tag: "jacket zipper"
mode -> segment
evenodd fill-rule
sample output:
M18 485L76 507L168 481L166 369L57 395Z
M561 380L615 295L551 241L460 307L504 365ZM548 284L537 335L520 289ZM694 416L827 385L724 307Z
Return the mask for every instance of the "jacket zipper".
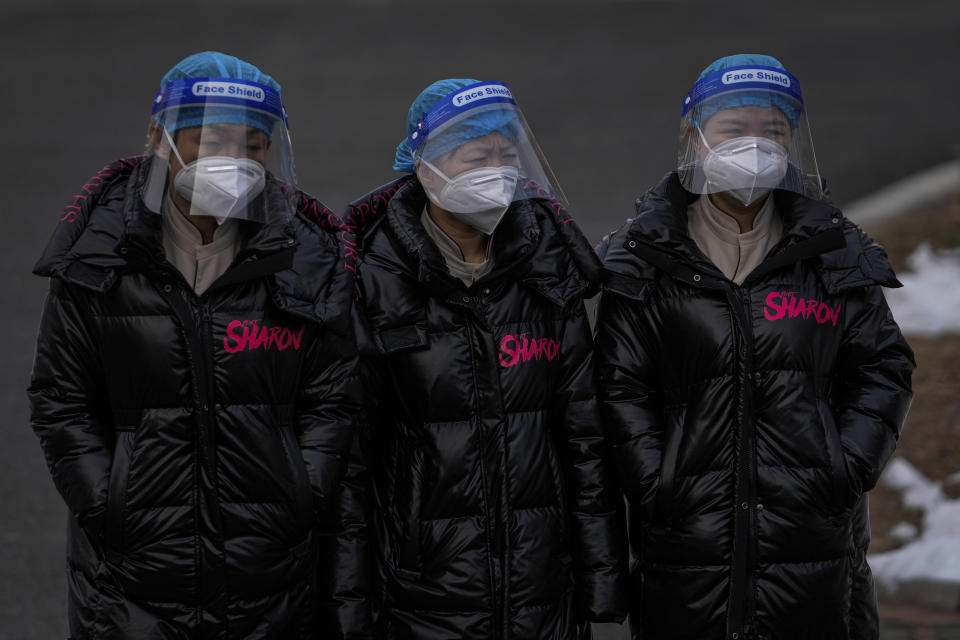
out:
M493 629L502 631L502 625L505 618L501 610L503 605L498 582L494 558L496 547L496 541L492 539L495 534L496 528L491 512L490 487L483 451L488 435L485 428L479 395L479 378L475 358L471 357L471 370L473 378L474 390L475 413L480 434L481 450L479 458L480 464L481 480L484 497L488 568L493 606ZM468 341L471 353L475 353L477 337L474 328L472 314L477 298L465 296L462 300L467 309L467 320L466 324Z
M217 470L215 400L216 396L213 369L212 317L207 297L202 295L199 299L199 333L201 353L197 359L202 412L199 439L201 462L204 470L201 495L204 499L206 516L210 520L204 524L213 544L201 566L210 577L203 589L205 602L213 611L225 611L226 604L221 586L223 582L223 568L225 563L223 533L217 494ZM221 619L218 624L227 633L227 619Z
M740 287L728 287L727 295L733 315L733 333L737 367L735 372L736 394L741 408L738 412L736 459L737 474L734 507L735 513L733 559L731 586L730 614L728 618L728 638L734 638L736 633L741 638L748 637L755 606L751 574L755 567L755 537L753 533L756 527L756 438L753 414L752 371L752 324L750 316L750 296Z
M500 637L505 640L510 638L509 619L510 584L508 576L511 574L509 540L507 529L509 525L509 506L508 461L505 433L504 440L500 449L500 482L497 488L500 495L500 519L501 527L496 540L500 548L499 561L500 568L499 575L500 582L495 590L499 597L499 613ZM481 295L477 295L472 298L473 310L483 324L486 325L486 302L485 298L490 292L490 288L484 288ZM496 381L496 390L499 397L498 406L502 415L506 415L499 383L499 374L496 361L492 359L488 363L491 370L491 380ZM506 429L506 418L504 418L504 429Z
M196 609L195 622L203 627L202 608L222 610L218 605L223 596L222 590L219 586L222 576L223 552L222 529L216 493L216 461L214 437L213 401L215 397L213 374L212 318L205 298L198 298L193 292L170 282L177 279L165 273L160 286L161 294L171 308L182 326L192 373L194 392L194 409L200 411L194 443L197 463L195 467L193 489L197 528L200 533L197 543L198 567L198 597L203 604ZM203 539L214 541L215 549L206 548ZM211 558L211 552L217 555Z

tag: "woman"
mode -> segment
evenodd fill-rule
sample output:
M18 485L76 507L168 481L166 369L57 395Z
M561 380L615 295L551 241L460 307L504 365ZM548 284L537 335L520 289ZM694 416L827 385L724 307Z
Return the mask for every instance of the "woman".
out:
M374 596L377 633L384 638L577 638L590 621L619 621L624 615L621 597L625 542L618 499L604 472L604 446L595 405L590 335L583 300L595 291L600 264L564 207L562 195L506 85L454 78L433 83L414 101L408 116L408 137L398 148L394 168L406 175L351 204L347 224L354 227L362 349L366 354L368 423L362 444L371 471L378 589Z
M216 638L315 638L314 626L352 628L357 607L335 604L335 597L361 588L347 571L317 570L318 557L330 555L339 518L330 510L345 473L359 399L350 316L352 274L343 268L338 219L297 188L279 83L252 64L219 52L201 52L181 60L164 76L151 108L147 155L123 158L100 171L66 210L35 272L51 279L29 392L32 419L53 479L70 512L67 553L70 633L76 640Z
M683 102L679 166L637 203L638 216L604 242L604 295L598 319L597 353L603 412L615 452L617 469L630 505L632 548L640 560L633 577L631 620L644 639L841 639L877 637L876 601L865 555L869 539L866 496L893 450L910 403L913 357L886 305L880 286L899 286L883 252L823 196L798 81L769 56L741 55L722 58L708 67Z

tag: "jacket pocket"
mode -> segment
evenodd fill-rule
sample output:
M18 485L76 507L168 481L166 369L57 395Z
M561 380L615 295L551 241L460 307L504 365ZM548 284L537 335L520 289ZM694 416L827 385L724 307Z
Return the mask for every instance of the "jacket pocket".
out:
M400 444L398 455L398 465L394 498L393 515L397 524L398 538L395 542L395 555L399 569L415 572L421 571L421 545L420 532L423 479L423 452L422 447Z
M656 522L669 522L673 521L674 499L674 483L676 474L677 460L683 433L683 423L686 413L686 407L677 407L675 417L666 423L665 441L660 467L659 482L654 495L652 509L652 515Z
M279 435L293 484L292 500L295 515L299 526L299 530L303 531L312 529L316 519L313 492L309 479L298 441L294 433L294 411L292 405L280 405L276 407Z
M384 355L409 351L425 349L429 347L429 337L425 326L418 324L376 330L373 334L374 342L379 352Z
M853 501L849 499L850 485L840 436L831 409L824 400L817 398L816 405L820 420L824 433L829 460L831 468L833 502L839 512L852 506Z
M135 433L131 427L118 427L109 481L106 509L104 515L103 540L109 550L121 550L123 542L123 523L126 498Z

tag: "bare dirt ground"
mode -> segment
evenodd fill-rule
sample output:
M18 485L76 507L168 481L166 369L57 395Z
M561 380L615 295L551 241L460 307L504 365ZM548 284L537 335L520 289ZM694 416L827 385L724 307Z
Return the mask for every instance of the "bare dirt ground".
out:
M906 336L915 353L918 367L913 379L915 397L895 455L903 457L931 480L940 481L960 470L960 333L934 337ZM887 250L893 266L898 273L907 271L907 257L922 243L928 243L935 249L960 248L960 191L942 201L911 214L865 229ZM902 543L888 535L890 528L900 522L910 522L922 530L922 512L903 509L897 493L885 487L881 483L871 494L872 553L896 549ZM955 485L946 489L956 497L960 497L960 486Z

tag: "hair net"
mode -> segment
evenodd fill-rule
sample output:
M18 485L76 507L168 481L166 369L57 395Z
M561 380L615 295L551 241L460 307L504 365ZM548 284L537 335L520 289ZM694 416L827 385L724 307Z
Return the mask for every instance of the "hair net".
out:
M701 126L711 117L721 110L731 108L746 106L776 107L784 113L794 129L797 125L801 109L798 105L785 96L773 92L759 91L743 91L722 95L709 102L705 102L699 111L699 121L690 122L696 126ZM767 66L786 71L781 62L773 57L761 54L737 54L723 57L711 63L700 74L698 81L713 73L736 67L751 65Z
M168 84L177 80L199 78L212 78L242 80L261 84L281 93L281 86L270 76L262 72L255 66L236 57L213 51L205 51L188 56L172 67L161 80L160 87L162 91ZM171 132L183 128L215 123L245 124L259 129L270 135L276 120L268 114L249 110L240 110L233 108L207 107L185 107L178 109L175 121L164 125ZM164 124L161 116L158 120L160 124Z
M430 150L431 159L449 151L472 139L497 131L509 139L516 141L521 135L521 127L515 111L508 109L488 109L471 114L443 132L442 143L431 145ZM416 130L417 126L434 106L449 95L464 88L479 83L474 79L455 78L437 81L426 88L413 102L407 115L407 132L408 136ZM413 153L407 136L396 148L393 170L408 173L414 172Z

